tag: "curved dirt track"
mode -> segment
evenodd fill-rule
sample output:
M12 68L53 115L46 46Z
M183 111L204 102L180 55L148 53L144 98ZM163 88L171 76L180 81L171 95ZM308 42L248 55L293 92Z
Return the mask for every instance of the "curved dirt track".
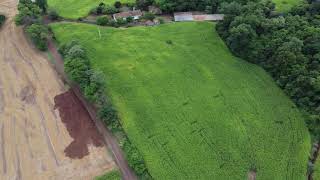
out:
M5 180L24 179L22 180L67 179L89 179L106 171L114 168L115 164L105 146L97 147L91 144L88 144L89 154L83 157L72 159L66 156L64 151L74 140L70 135L67 128L60 118L59 111L54 109L54 97L65 92L66 89L60 79L50 65L45 55L32 48L25 38L22 29L14 25L13 18L16 13L17 0L0 0L0 13L5 14L8 18L5 24L0 30L0 179Z

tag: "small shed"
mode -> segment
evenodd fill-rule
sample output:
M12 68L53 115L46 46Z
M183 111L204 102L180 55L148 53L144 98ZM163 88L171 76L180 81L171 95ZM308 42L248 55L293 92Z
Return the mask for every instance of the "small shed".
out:
M134 10L132 11L128 11L119 13L113 14L113 18L116 22L118 20L116 19L121 19L125 20L129 17L133 17L134 20L137 20L143 15L141 11L139 10Z
M194 20L197 21L219 21L223 20L224 16L223 14L206 14L202 15L193 15Z
M224 16L223 14L205 14L197 12L177 12L179 13L174 13L174 20L177 21L218 21L223 20Z

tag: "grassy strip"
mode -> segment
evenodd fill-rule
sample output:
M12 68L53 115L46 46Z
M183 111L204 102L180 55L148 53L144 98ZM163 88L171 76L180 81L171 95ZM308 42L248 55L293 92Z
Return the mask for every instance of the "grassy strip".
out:
M115 170L111 171L106 173L106 174L96 177L95 180L121 180L121 174L119 170Z

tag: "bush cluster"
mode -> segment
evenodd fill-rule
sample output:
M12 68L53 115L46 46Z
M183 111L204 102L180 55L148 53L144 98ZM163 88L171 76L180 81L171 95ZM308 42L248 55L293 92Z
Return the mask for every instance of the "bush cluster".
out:
M143 157L139 151L130 141L123 130L122 126L115 109L112 105L107 99L106 95L105 82L105 78L103 73L99 71L94 71L91 67L86 52L82 46L76 41L71 41L67 43L60 46L59 51L63 56L65 60L64 65L66 73L71 80L79 85L81 90L88 101L96 105L98 109L98 116L113 133L117 133L121 134L120 145L123 150L124 151L129 164L135 171L140 177L147 178L151 177L149 174L145 165Z
M52 21L60 19L60 17L56 10L52 9L49 9L48 14L48 18L49 16L50 20L54 20Z
M285 91L302 110L306 116L306 121L310 131L313 136L318 139L320 138L320 40L320 21L318 17L320 13L320 2L310 0L309 3L303 3L295 7L287 15L277 15L274 11L275 5L270 1L254 2L250 1L241 3L235 2L227 3L222 6L222 11L225 15L224 21L220 22L217 26L217 30L233 53L238 56L260 65L270 73L276 81L279 86Z
M3 25L6 19L5 15L0 14L0 27Z
M38 49L43 51L47 50L47 39L49 35L49 32L47 27L41 24L32 24L26 28L26 32L29 36L35 45Z
M147 13L143 13L145 14L141 17L144 19L153 21L155 18L155 14L149 12L145 12Z
M160 7L162 11L171 13L173 12L192 11L207 11L208 13L212 13L216 12L217 9L220 2L225 2L225 1L217 0L157 0L156 2L159 7ZM231 1L229 0L225 0L227 1L226 2Z
M30 0L20 0L18 6L18 13L15 18L15 23L18 25L30 25L34 23L39 23L41 22L41 18L42 10L36 3L34 3Z
M92 10L91 8L90 14L97 15L103 15L110 14L114 14L119 12L119 9L118 9L114 6L103 4L105 3L100 3L96 8L95 6Z
M38 0L34 2L30 0L20 0L18 6L18 13L15 18L15 23L18 25L25 25L26 27L26 33L28 34L32 41L38 49L43 51L48 49L47 48L47 40L49 37L49 31L47 27L42 22L42 18L41 16L46 10L47 5L45 0Z

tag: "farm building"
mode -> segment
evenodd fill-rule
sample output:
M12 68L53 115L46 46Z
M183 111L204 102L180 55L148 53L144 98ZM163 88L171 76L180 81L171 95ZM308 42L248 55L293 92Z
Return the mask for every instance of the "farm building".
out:
M126 18L131 17L135 18L134 19L134 20L138 20L142 15L142 12L139 10L135 10L131 11L128 11L119 13L113 14L113 18L116 22L117 19L122 19L126 20Z
M224 15L222 14L201 14L193 12L177 12L179 13L174 13L174 20L177 21L218 21L223 20Z
M174 13L174 20L177 21L193 21L193 16L192 12L176 12L178 13Z

